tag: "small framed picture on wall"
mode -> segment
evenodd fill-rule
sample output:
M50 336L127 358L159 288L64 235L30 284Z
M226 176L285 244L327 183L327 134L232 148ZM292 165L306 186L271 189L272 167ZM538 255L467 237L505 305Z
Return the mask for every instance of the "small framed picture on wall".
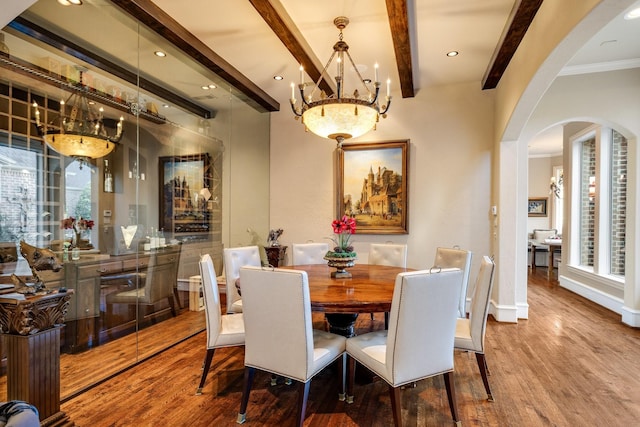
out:
M528 217L547 217L547 204L548 198L528 198Z

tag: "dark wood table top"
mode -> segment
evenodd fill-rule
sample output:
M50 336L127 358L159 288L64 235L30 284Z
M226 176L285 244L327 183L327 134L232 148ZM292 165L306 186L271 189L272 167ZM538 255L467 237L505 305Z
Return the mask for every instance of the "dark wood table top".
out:
M308 275L312 310L327 313L361 313L384 312L390 311L396 277L400 272L412 271L412 269L356 263L356 266L346 269L352 274L352 278L336 279L330 276L335 269L323 264L288 266L282 268L306 271Z

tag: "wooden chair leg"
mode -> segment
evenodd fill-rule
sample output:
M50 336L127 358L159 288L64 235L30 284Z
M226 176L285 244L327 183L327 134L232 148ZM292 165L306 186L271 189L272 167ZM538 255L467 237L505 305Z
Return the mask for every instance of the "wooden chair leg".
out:
M311 380L304 383L300 382L298 384L298 410L297 421L296 425L299 427L303 426L306 413L306 409Z
M173 295L171 295L167 297L172 315L175 317L177 316L177 313L175 305L176 305L176 300L175 300Z
M394 387L389 384L389 389L391 401L393 418L395 427L402 427L401 406L401 387Z
M198 389L197 387L196 395L201 395L211 364L214 355L215 349L211 348L213 349L208 349L204 360L203 371L200 383Z
M488 398L487 400L493 402L494 400L491 391L488 379L488 369L486 361L485 353L475 353L476 357L481 376L483 381Z
M453 420L458 426L462 424L459 418L456 399L455 388L454 376L453 371L443 374L450 408Z
M242 394L240 410L237 417L237 424L243 424L246 420L246 414L250 392L255 372L255 368L245 367L244 379L243 394Z
M347 355L347 374L348 378L346 390L346 402L351 405L354 401L353 389L354 383L356 365L354 357Z

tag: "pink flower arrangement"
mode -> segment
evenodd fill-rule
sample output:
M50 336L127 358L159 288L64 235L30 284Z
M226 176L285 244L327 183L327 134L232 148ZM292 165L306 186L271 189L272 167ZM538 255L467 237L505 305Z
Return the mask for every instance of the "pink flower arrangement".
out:
M333 220L332 225L333 231L337 237L331 240L337 245L334 248L333 252L338 253L352 253L354 248L350 244L351 237L356 231L356 220L345 215L341 219Z
M73 217L69 217L62 220L61 219L60 228L65 229L73 229L77 233L82 230L92 229L94 225L94 221L86 219L81 218L81 217L77 219Z

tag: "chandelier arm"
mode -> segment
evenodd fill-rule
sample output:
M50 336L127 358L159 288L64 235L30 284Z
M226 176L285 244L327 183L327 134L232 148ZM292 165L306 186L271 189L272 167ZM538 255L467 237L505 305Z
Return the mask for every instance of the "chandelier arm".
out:
M310 95L312 97L314 96L316 91L319 89L320 83L323 78L323 77L328 78L330 82L331 81L331 77L329 76L327 71L335 56L337 52L334 49L334 51L322 70L318 79L315 83L315 85Z
M290 104L292 110L295 115L295 116L300 117L302 116L302 112L298 112L296 108L294 103L292 101ZM303 101L304 103L304 100Z
M354 69L359 80L362 85L366 90L369 96L371 96L372 92L366 84L358 68L352 58L348 50L345 52L347 56L348 57L353 69ZM375 82L377 88L379 87L379 82ZM377 97L377 90L376 91L376 99Z
M388 96L387 99L387 103L384 107L384 111L380 112L380 114L385 114L388 110L390 106L391 102L391 96Z

